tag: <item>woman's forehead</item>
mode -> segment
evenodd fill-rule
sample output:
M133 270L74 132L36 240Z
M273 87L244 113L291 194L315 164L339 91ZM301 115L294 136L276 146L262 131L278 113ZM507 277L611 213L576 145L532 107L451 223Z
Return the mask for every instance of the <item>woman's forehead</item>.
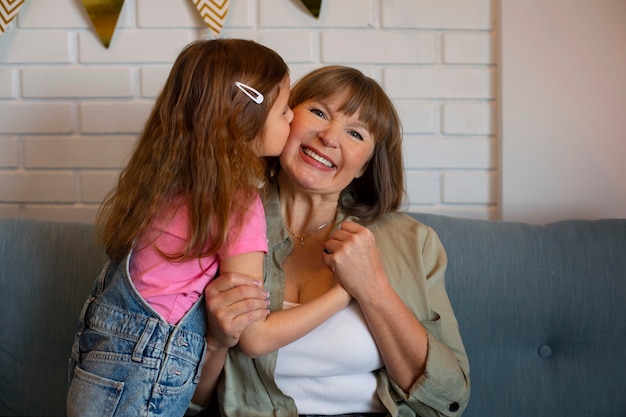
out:
M352 92L346 91L347 92L334 93L326 97L322 97L317 100L333 110L355 118L361 120L361 110L364 104L359 98L354 96Z

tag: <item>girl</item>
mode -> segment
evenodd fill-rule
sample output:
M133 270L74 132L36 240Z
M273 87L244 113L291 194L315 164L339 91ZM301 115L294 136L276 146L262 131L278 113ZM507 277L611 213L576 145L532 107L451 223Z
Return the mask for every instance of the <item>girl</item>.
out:
M275 51L251 41L232 39L198 41L188 45L178 57L147 121L131 159L121 174L116 188L105 200L97 217L98 236L110 259L98 278L81 314L70 363L70 385L67 402L68 416L130 416L183 415L199 382L206 346L205 337L206 319L202 296L205 286L218 272L241 272L257 277L261 286L264 254L268 251L264 213L257 188L264 182L265 166L261 156L275 156L280 153L286 140L293 115L288 105L289 87L288 67ZM197 402L208 399L200 393Z

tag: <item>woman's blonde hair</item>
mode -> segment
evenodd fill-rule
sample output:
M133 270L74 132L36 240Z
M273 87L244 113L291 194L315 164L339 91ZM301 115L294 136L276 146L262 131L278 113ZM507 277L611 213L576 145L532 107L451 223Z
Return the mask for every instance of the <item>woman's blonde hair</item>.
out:
M99 238L111 259L120 260L130 251L135 241L146 229L152 218L182 196L187 204L189 216L189 241L184 253L168 254L172 259L184 260L215 254L224 243L227 235L239 222L240 217L252 201L257 186L264 176L265 164L255 154L250 142L262 135L269 112L279 93L279 84L288 74L288 67L276 52L253 41L236 39L213 39L193 42L184 48L176 60L140 136L132 157L121 173L117 186L105 199L99 211L96 223ZM264 95L264 101L259 105L235 85L237 81L252 87Z
M365 223L372 223L386 213L399 209L405 196L401 122L393 104L379 84L356 69L342 66L327 66L312 71L296 82L291 90L289 103L292 108L308 100L326 100L334 98L345 99L339 105L338 110L350 116L357 114L360 120L366 124L375 141L375 149L364 174L360 177L354 179L342 193L339 203L340 207L345 213L359 217Z

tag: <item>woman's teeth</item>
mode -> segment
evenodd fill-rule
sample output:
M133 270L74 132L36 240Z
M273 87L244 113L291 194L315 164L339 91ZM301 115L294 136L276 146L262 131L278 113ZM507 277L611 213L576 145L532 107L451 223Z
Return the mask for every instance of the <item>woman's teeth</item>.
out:
M328 160L322 157L308 148L304 148L303 151L305 154L317 161L330 168L334 167L334 164Z

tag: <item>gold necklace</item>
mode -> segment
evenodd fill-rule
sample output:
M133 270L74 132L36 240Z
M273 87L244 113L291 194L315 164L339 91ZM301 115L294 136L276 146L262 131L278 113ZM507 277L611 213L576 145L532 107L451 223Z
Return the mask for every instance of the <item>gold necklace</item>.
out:
M301 246L304 246L304 240L320 230L321 230L327 226L330 222L331 221L327 221L316 228L304 236L300 236L292 231L285 225L287 229L293 236L299 240Z

